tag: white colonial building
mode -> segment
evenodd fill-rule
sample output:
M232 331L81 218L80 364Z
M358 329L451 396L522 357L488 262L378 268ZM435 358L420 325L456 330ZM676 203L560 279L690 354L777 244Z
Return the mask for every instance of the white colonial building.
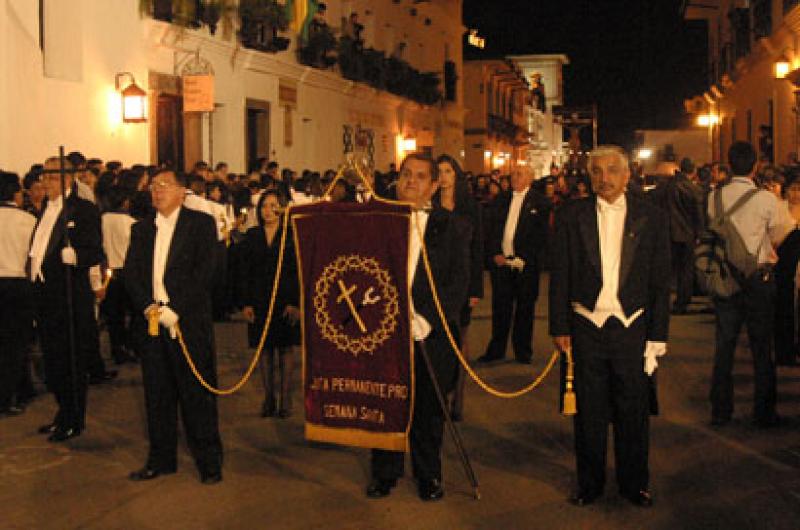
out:
M299 63L296 34L290 29L273 34L290 39L288 50L267 52L235 35L240 22L237 0L0 0L0 168L21 172L57 152L59 145L107 160L117 159L125 163L170 163L186 167L199 160L228 163L233 172L244 172L257 157L268 157L296 170L333 168L342 160L344 126L353 129L355 147L372 156L376 168L384 169L411 148L458 156L463 150L462 35L461 0L379 0L329 0L324 20L338 40L352 12L363 27L359 48L370 52L370 61L347 80L339 66L324 68ZM167 21L174 4L219 5L235 10L233 31L226 31L223 21L212 35L208 23L178 24ZM184 75L196 73L213 73L213 112L185 112ZM147 120L140 123L123 123L121 92L132 80L147 93ZM402 86L410 71L419 85L425 71L438 74L441 97L431 97L430 83L412 94ZM248 0L250 5L273 4L272 0ZM262 20L260 42L266 39Z

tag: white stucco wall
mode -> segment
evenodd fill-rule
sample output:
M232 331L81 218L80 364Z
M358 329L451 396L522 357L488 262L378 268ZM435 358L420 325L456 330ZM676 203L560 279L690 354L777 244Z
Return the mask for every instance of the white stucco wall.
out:
M58 153L58 145L107 160L120 159L126 164L151 163L153 117L145 124L122 124L119 95L114 86L115 73L132 71L139 86L148 90L150 72L171 75L180 74L180 65L196 50L214 66L216 110L213 119L213 161L227 161L234 172L245 172L245 104L247 97L270 103L270 149L282 166L320 170L337 165L342 159L342 126L346 124L374 129L376 168L384 169L397 158L396 135L416 136L424 128L436 131L434 153L447 151L457 156L463 148L463 104L424 108L393 95L349 82L335 72L315 70L298 64L293 51L269 54L238 48L220 34L211 37L206 29L185 32L171 25L138 16L138 0L45 0L45 52L40 51L38 2L31 0L0 0L0 114L0 167L23 173L32 165ZM446 45L461 74L461 17L447 16L447 9L460 8L460 0L438 0L428 5L418 5L418 17L396 16L397 38L409 38L410 50L406 57L417 69L442 71ZM398 4L353 1L350 6L360 12L361 20L377 38L382 21L395 16ZM284 109L279 106L278 90L281 78L297 84L298 102L292 113L293 143L284 146ZM344 12L341 0L329 1L329 24L338 27L338 16ZM209 119L203 118L203 157L209 161ZM424 43L423 53L412 53L412 43ZM58 77L45 76L44 54L48 54L48 73ZM424 17L432 18L432 26L423 26ZM57 51L50 51L47 44L59 43Z

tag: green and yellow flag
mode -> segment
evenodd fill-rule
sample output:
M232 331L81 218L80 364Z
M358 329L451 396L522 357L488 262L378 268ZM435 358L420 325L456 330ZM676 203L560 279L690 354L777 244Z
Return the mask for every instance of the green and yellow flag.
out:
M290 22L290 28L300 37L300 41L304 43L308 40L308 34L309 26L314 16L318 12L318 0L286 0L286 9L287 17Z

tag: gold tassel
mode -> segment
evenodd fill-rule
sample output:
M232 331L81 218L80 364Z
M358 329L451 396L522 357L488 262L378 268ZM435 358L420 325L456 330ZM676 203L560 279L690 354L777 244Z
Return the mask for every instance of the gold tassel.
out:
M564 352L567 358L567 369L565 391L563 397L563 409L562 414L566 416L574 416L577 412L576 396L573 389L574 375L574 362L571 350L569 349Z
M160 309L156 307L149 311L147 316L148 322L148 332L151 337L159 337L159 327Z

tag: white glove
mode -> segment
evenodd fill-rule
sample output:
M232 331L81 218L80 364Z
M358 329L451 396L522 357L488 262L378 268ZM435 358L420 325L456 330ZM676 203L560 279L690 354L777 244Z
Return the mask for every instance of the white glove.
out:
M66 265L75 266L77 265L77 255L73 247L67 246L62 249L61 255L62 263Z
M432 330L431 326L424 317L414 312L411 324L413 336L415 341L422 341L430 334Z
M647 341L644 356L645 360L644 365L644 371L648 376L652 376L652 375L658 366L657 357L660 357L666 354L666 343L662 342L655 342Z
M513 259L507 260L506 264L512 269L520 272L524 269L525 265L525 261L518 257L514 257Z
M102 275L101 270L99 265L95 265L89 269L89 278L91 287L94 292L100 291L103 287Z
M179 316L170 308L167 306L162 306L159 318L159 323L163 326L169 330L171 338L177 338L177 330L176 326L179 320Z

